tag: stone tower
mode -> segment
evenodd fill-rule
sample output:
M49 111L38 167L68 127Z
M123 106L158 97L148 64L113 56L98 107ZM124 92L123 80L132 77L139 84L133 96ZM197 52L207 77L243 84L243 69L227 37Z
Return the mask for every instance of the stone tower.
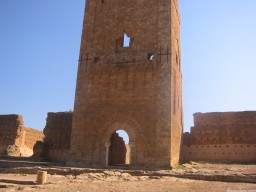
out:
M183 119L182 108L182 79L180 61L180 20L178 8L178 0L86 0L86 4L81 45L73 119L72 128L71 147L69 164L90 167L103 167L108 166L108 157L111 135L118 129L124 130L128 133L130 140L130 167L162 167L166 168L178 165L179 161Z

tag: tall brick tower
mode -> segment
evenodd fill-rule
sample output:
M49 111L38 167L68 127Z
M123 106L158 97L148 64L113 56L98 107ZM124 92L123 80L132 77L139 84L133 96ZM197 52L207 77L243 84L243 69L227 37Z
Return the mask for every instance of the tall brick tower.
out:
M182 113L182 79L180 61L180 21L178 7L178 0L86 0L86 4L80 54L72 129L71 147L69 164L91 167L103 167L108 166L108 157L111 135L117 130L122 129L128 133L130 140L130 167L172 167L178 165L179 161L183 114Z

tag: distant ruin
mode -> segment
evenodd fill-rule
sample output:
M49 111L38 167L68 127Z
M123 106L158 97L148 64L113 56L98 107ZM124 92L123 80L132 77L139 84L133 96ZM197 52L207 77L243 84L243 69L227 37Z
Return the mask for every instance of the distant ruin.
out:
M232 112L198 113L194 114L194 124L195 126L191 128L191 133L183 133L183 157L184 161L203 161L218 162L241 163L256 163L256 111L246 111L244 112Z
M36 129L28 128L24 127L23 117L20 115L12 114L10 115L0 115L0 155L6 155L18 157L28 157L33 155L33 150L34 146L38 141L42 142L44 136L42 131L34 130Z

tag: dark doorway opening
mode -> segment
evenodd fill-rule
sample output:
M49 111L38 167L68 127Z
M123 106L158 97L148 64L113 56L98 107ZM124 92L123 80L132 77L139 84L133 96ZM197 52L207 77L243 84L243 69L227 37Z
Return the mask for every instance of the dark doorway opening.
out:
M111 136L110 142L111 144L109 148L108 161L108 165L111 166L122 166L126 165L126 166L130 164L130 152L129 141L129 137L127 133L123 130L116 130Z

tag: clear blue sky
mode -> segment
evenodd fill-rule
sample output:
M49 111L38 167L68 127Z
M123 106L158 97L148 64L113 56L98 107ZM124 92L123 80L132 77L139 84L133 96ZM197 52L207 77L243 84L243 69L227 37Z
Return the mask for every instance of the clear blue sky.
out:
M84 0L46 0L42 1L30 0L0 0L0 7L0 114L8 114L15 113L24 115L25 126L43 130L47 112L58 112L73 109L77 68L77 63L79 52L84 6ZM183 87L184 114L185 120L184 127L187 132L193 124L192 114L196 112L231 111L256 110L256 29L256 0L180 0L182 53Z

